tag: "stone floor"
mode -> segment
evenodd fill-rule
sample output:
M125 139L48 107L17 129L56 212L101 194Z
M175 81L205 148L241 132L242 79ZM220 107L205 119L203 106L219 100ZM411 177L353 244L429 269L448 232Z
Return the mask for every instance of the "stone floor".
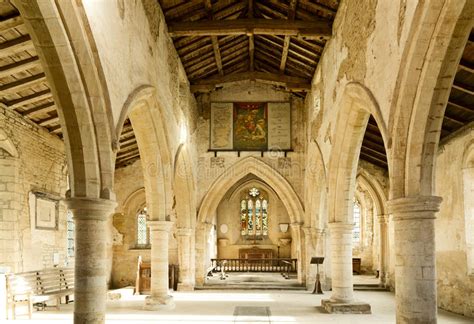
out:
M331 323L348 323L352 324L365 323L395 323L395 302L393 293L387 292L355 291L356 299L371 303L373 313L369 315L343 315L325 314L319 306L322 298L327 298L331 295L327 292L323 295L315 295L305 291L279 291L275 290L263 291L254 290L248 291L229 290L225 291L213 290L209 291L181 292L173 293L176 305L175 310L157 311L146 311L142 309L144 296L129 296L124 300L108 301L107 323L191 323L195 324L232 323ZM60 311L50 310L34 313L32 321L16 319L15 323L71 323L73 304L62 306ZM438 323L473 323L473 320L446 312L440 310L439 314Z

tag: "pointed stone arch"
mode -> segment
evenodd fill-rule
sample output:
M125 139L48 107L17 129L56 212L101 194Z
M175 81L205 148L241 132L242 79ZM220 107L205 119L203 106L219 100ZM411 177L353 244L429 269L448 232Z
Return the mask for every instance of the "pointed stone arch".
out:
M164 122L163 114L156 96L156 89L150 85L141 85L132 91L127 98L121 110L121 114L115 132L119 138L124 122L128 116L134 130L141 159L148 207L151 219L162 220L169 220L173 203L172 184L172 159L168 143L167 132L167 128Z
M246 157L234 164L220 175L212 184L203 199L198 212L198 221L201 223L210 223L213 214L225 194L234 184L247 175L252 174L259 178L273 188L282 201L288 212L291 222L297 224L301 224L304 213L304 208L299 198L291 184L276 170L261 160L254 157Z

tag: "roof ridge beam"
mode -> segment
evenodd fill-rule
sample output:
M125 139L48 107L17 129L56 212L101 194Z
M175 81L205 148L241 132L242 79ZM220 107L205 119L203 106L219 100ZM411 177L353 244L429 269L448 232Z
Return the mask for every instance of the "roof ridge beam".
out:
M185 36L209 36L232 35L286 35L311 39L325 39L331 37L331 27L327 22L317 21L305 21L295 20L291 21L276 19L261 19L255 18L251 19L247 18L248 19L200 21L191 22L171 23L168 27L169 32L172 37Z

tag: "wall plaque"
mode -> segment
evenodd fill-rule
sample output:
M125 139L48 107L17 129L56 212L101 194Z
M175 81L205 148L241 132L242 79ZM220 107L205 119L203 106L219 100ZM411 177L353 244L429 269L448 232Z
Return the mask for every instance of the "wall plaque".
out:
M210 148L214 150L232 150L232 133L233 111L233 103L211 103L211 121Z
M289 102L213 102L211 106L210 137L210 150L260 151L273 150L291 150L291 110Z

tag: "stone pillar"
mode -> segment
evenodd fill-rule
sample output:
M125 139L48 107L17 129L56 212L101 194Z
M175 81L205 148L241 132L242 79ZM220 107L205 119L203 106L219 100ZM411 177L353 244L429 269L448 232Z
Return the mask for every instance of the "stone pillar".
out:
M331 239L330 243L331 247L332 276L332 291L331 300L344 303L349 303L353 301L353 289L352 256L352 236L353 224L335 223L329 223L329 229L331 233Z
M330 300L322 300L322 306L330 313L371 313L370 305L362 302L355 302L353 295L352 251L352 236L353 224L343 223L335 223L329 223L331 252L331 260L332 294Z
M150 296L146 297L144 309L149 310L156 310L164 308L170 308L174 307L174 302L172 297L169 293L169 259L168 255L169 239L170 232L174 223L170 221L151 220L147 222L150 228L151 250L151 279Z
M206 256L207 242L209 235L209 233L213 225L209 223L199 223L196 228L195 239L195 248L196 252L195 254L196 260L195 277L196 285L201 287L204 285L206 276L206 269L210 264L210 260L206 260Z
M66 200L67 207L72 211L75 224L75 278L74 301L74 323L105 323L106 300L107 286L106 234L107 219L112 215L117 202L105 199L81 198L71 198Z
M299 284L305 284L305 274L304 276L306 270L305 265L303 258L305 257L302 252L302 246L301 248L302 240L302 227L300 223L290 223L290 227L292 239L291 248L291 258L297 258L297 279Z
M379 272L380 280L382 286L387 286L388 266L388 255L389 251L388 236L388 215L378 215L379 229L379 237L380 241L379 254L379 267L380 274Z
M421 323L428 324L437 322L437 302L435 256L435 214L439 209L442 198L433 196L424 196L401 198L389 201L389 212L393 217L395 233L395 240L394 244L396 257L395 262L396 298L396 313L397 323Z
M190 291L194 290L194 285L193 278L191 270L191 252L193 248L191 242L193 232L194 233L193 229L189 228L177 228L176 234L178 241L178 252L179 270L179 274L178 291Z

